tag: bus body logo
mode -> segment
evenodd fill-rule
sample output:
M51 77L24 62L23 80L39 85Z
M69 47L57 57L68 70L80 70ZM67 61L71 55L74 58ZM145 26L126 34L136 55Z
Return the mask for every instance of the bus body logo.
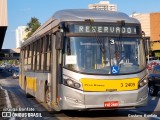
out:
M2 112L2 118L5 117L11 117L11 112Z

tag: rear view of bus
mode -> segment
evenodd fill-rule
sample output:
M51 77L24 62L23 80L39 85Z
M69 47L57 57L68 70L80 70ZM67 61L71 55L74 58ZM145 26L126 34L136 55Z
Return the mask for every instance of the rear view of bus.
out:
M140 22L135 19L131 18L127 15L123 13L118 12L95 10L63 10L55 13L52 19L52 26L58 26L58 28L54 27L52 29L52 46L52 60L50 76L50 80L48 80L50 92L47 92L49 99L51 107L57 107L61 110L69 110L92 109L123 108L138 107L143 106L147 104L148 95L147 90L148 89L147 80L146 61L141 31L141 27ZM37 89L38 87L38 81L37 83Z

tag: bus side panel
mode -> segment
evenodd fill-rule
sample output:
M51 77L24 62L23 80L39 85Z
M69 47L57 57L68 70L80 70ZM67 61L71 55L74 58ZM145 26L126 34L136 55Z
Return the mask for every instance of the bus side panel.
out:
M24 50L22 50L20 56L20 67L19 65L20 69L19 81L19 85L24 91L25 89L24 76L24 68L21 66L24 66Z
M35 73L35 76L37 79L36 83L37 89L35 93L35 97L39 100L43 102L45 101L45 82L48 81L48 73Z
M36 89L36 84L35 86L36 78L34 77L34 73L30 72L25 72L24 76L25 74L24 81L24 91L26 88L26 93L28 93L33 96L35 96L35 92L34 92Z
M41 73L27 72L26 76L27 92L28 93L35 97L39 100L43 102L44 102L45 98L45 81L47 81L48 77L48 73Z

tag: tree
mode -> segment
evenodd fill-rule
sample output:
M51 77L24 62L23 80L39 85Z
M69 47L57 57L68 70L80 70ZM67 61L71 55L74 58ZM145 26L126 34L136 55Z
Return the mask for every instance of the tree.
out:
M32 17L29 23L27 23L27 28L25 30L27 33L25 40L29 38L41 25L41 24L37 18L33 17Z

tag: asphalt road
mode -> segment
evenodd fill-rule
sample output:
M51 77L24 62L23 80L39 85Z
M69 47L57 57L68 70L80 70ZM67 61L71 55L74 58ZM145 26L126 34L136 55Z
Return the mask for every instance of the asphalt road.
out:
M27 120L58 120L56 119L65 120L73 120L71 119L80 120L118 120L160 120L160 117L156 117L156 115L160 115L160 94L156 97L149 97L149 101L147 106L141 108L135 109L130 109L111 111L106 110L102 110L96 111L97 110L91 111L74 111L48 112L44 106L43 107L43 103L38 102L35 98L26 98L24 91L22 91L18 84L18 80L16 79L12 79L11 74L7 72L3 72L5 73L0 73L0 116L0 120L3 119L8 120L8 119L13 120L22 120L20 119ZM22 111L23 109L27 109L31 111L30 113L38 113L36 114L43 117L41 117L35 118L37 117L28 117L30 118L22 117L8 118L4 117L2 118L2 114L4 111L8 111L8 108L12 108L9 110L14 112L15 108L20 109L20 107ZM149 117L145 117L146 114L151 116ZM25 112L20 112L23 113Z

